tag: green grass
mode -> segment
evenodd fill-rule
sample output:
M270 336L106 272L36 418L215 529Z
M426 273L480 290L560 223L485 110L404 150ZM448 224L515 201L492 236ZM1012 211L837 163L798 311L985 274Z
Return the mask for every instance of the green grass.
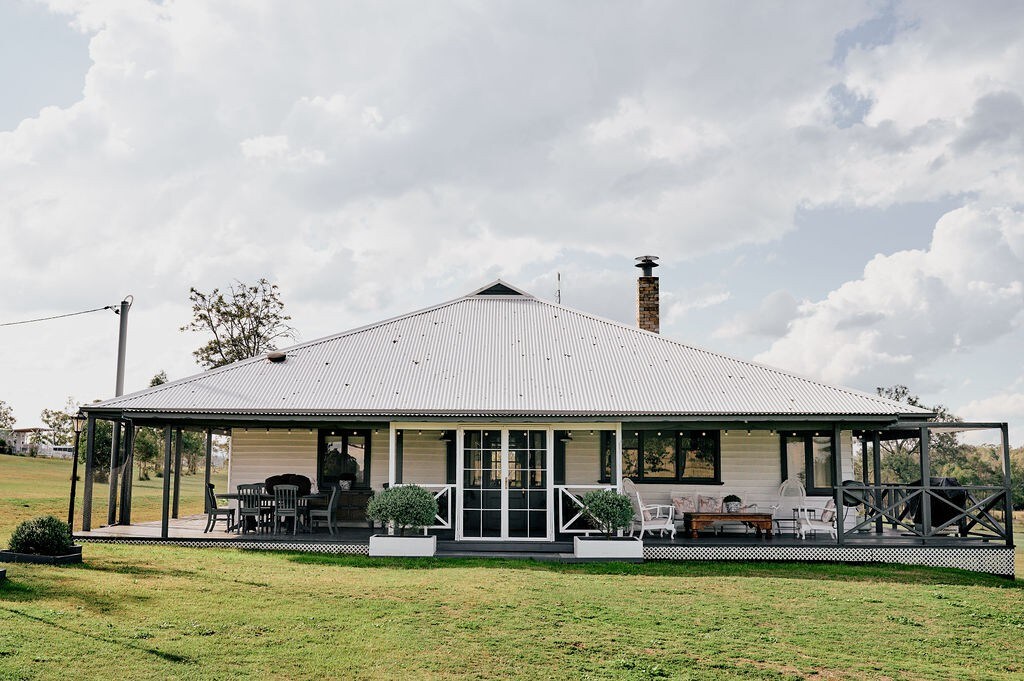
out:
M790 678L1009 679L1024 676L1024 583L949 570L902 567L725 563L558 565L505 560L373 560L368 558L110 545L85 545L85 565L65 568L8 564L10 580L0 588L0 678L224 678L254 676L280 678L592 678L777 679ZM31 466L37 483L47 469L30 460L0 457L0 532L9 533L12 513L22 513L12 497L26 498L19 472ZM46 509L42 492L29 503L36 514L67 507L59 492L50 492L58 507Z

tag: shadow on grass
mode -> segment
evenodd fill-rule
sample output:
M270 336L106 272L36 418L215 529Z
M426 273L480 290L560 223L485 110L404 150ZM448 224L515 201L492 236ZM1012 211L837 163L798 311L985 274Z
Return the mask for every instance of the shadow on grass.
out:
M107 637L65 626L53 621L24 612L15 608L0 606L0 609L22 619L47 626L58 631L79 636L101 643L146 654L165 661L181 664L193 664L197 661L189 657L166 652L158 649L135 644L125 641ZM0 594L4 593L6 589L0 590Z
M658 576L697 578L761 578L877 582L900 584L938 584L962 586L980 586L1004 589L1024 589L1024 582L1011 580L1003 577L947 568L880 564L766 563L732 561L714 562L695 561L678 563L668 562L625 563L615 562L589 563L566 563L526 560L485 558L425 558L393 559L283 552L275 554L281 559L300 564L363 568L381 568L403 570L430 570L488 568L599 575Z

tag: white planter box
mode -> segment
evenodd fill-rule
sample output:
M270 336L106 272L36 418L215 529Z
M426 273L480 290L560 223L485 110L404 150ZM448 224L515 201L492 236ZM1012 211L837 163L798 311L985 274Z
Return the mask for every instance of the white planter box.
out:
M369 542L369 556L374 557L433 557L436 552L436 536L412 535L408 536L388 535L371 535Z
M602 538L583 537L577 536L574 540L574 555L579 558L626 559L643 559L643 544L640 538L614 538L610 539Z

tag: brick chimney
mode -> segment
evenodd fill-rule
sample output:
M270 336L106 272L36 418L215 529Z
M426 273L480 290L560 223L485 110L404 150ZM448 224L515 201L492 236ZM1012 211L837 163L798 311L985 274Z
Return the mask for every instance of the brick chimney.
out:
M660 333L660 327L659 278L652 274L653 268L659 266L656 262L657 256L646 255L635 258L638 262L635 266L642 269L642 275L638 279L637 318L637 324L641 329L655 333Z

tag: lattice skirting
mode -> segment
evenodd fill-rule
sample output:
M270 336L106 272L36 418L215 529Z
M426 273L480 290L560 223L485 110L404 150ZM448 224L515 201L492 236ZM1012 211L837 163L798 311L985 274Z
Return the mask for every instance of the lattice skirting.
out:
M198 548L213 548L270 551L302 552L324 554L368 555L369 544L316 543L318 542L296 543L250 541L228 541L189 539L141 539L102 537L75 537L76 542L91 543L178 546Z
M1014 577L1014 549L1006 547L980 548L876 547L782 546L648 546L643 547L645 560L710 561L777 561L900 564L955 568L1010 577Z

